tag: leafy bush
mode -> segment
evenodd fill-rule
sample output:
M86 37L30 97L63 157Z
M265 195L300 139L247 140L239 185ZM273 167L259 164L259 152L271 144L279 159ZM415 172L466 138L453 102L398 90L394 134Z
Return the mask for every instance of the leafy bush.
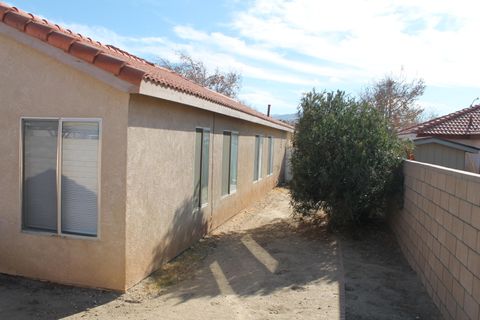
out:
M291 185L292 197L292 204L296 212L303 215L311 215L321 209L328 215L330 224L334 226L344 226L359 223L375 216L383 216L390 205L392 197L402 189L402 176L400 168L404 151L403 145L393 132L389 131L387 122L377 110L365 103L358 102L341 91L317 93L313 90L302 98L299 110L299 119L294 136L293 143L294 148L291 161L293 173Z

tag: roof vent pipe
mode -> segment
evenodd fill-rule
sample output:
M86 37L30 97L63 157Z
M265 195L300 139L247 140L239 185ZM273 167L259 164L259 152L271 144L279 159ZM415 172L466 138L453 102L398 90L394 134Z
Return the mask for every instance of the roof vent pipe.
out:
M270 116L271 105L269 104L268 103L267 116Z

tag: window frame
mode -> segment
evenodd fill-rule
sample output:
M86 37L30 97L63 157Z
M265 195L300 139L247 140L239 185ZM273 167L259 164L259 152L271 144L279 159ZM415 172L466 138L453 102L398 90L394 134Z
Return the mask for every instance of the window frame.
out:
M264 135L260 134L256 134L255 136L254 147L254 169L253 182L256 183L262 180L263 176L262 177L263 169L262 171L264 152L263 148L263 143ZM257 153L256 142L258 136L259 145L258 150L259 150L258 157L257 159ZM255 179L255 174L257 174L257 179ZM256 168L255 166L255 161L257 164Z
M39 117L21 116L19 122L20 133L19 136L19 197L21 221L20 226L20 232L28 234L42 235L64 237L75 239L90 240L101 240L101 184L102 160L103 118L65 117ZM62 134L63 122L85 122L98 123L99 133L98 143L97 166L97 230L96 235L87 235L67 233L62 233L61 217L62 213L61 202L62 191L61 186L62 150L63 143L62 138ZM56 184L57 190L56 194L57 200L57 231L53 232L44 230L38 230L26 227L24 223L24 205L23 201L24 197L24 122L30 120L51 120L58 121L58 126L56 156Z
M195 132L194 139L194 155L193 159L194 163L193 167L194 171L193 178L194 178L193 189L193 196L192 200L195 200L195 172L196 162L195 164L196 158L195 154L196 144L196 139L195 141L197 130L201 130L202 134L202 144L200 147L200 173L199 171L200 179L200 184L199 189L200 187L198 198L198 203L193 203L193 212L199 211L209 206L210 202L208 201L208 197L210 193L209 189L210 185L210 170L211 172L210 163L210 151L212 147L212 143L210 134L213 133L209 127L205 127L197 126L194 131ZM208 176L207 189L207 202L203 204L201 202L201 188L202 190L201 182L203 158L203 149L204 135L207 131L209 135L208 139L209 141L209 148L208 153L209 157L208 164L208 171L207 178Z
M240 136L238 131L228 130L224 130L223 129L222 134L223 139L225 139L225 134L228 133L230 134L230 138L228 164L228 180L227 189L229 191L225 194L223 194L223 171L222 169L221 191L221 197L222 199L227 197L236 193L238 188L238 162L239 138ZM232 168L231 164L232 146L232 138L233 134L237 136L237 160L236 158L237 166L237 182L235 186L235 190L231 191L231 170ZM222 167L223 169L223 151L224 153L223 146L223 140L222 143Z
M267 137L268 141L268 153L267 172L267 176L271 176L273 175L274 167L274 138L273 136L269 136Z

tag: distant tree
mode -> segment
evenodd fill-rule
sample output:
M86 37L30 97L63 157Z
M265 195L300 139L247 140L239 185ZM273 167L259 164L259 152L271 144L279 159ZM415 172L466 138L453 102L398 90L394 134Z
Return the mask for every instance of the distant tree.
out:
M437 112L433 111L424 111L419 115L417 119L417 123L420 123L428 121L436 118L440 116L439 115Z
M392 130L398 130L418 123L424 110L417 102L418 98L422 96L426 87L424 82L421 78L408 82L405 78L400 76L396 77L388 75L363 91L360 96L361 100L371 105L380 112L389 123Z
M358 224L373 217L384 216L395 203L392 199L401 194L402 186L401 164L404 153L404 146L395 133L389 130L387 122L381 113L367 103L359 102L340 91L318 93L314 91L304 94L299 107L299 117L293 139L293 152L291 160L293 176L291 183L292 204L295 212L304 216L314 215L319 209L326 213L332 226L345 226Z
M196 60L186 53L180 52L178 54L180 62L175 62L165 59L160 59L160 65L171 70L196 83L200 85L232 98L237 98L241 85L241 74L234 72L223 72L216 68L213 74L210 74L202 61Z

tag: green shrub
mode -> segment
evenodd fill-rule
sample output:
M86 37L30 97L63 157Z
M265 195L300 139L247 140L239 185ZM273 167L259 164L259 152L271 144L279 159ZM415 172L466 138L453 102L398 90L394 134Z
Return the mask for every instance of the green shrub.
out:
M299 110L299 119L294 136L293 143L294 148L291 161L293 176L291 184L292 204L297 214L310 215L322 209L327 215L332 226L344 226L359 223L373 217L383 216L390 205L392 197L402 189L402 182L401 166L404 149L402 144L395 134L389 131L386 121L375 109L364 103L358 102L341 91L317 93L313 90L302 98Z

